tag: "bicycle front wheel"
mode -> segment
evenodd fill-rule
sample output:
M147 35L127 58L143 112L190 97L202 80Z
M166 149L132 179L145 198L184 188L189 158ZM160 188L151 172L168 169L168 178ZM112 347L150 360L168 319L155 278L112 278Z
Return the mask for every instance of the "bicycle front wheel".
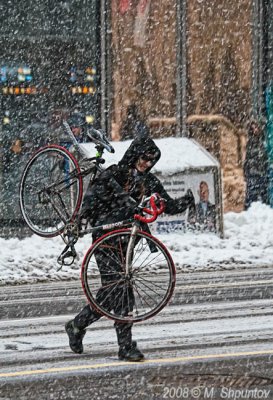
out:
M83 185L81 173L77 161L71 153L61 146L54 145L50 145L41 149L32 156L25 168L20 183L20 206L22 214L27 224L32 231L42 237L54 237L61 233L67 224L73 221L80 208L83 194Z
M123 229L106 234L97 240L89 249L83 261L81 278L84 291L92 308L102 315L119 322L139 322L155 316L169 301L173 293L175 285L175 269L173 261L168 251L159 240L143 231L137 231L131 262L130 274L126 274L126 251L131 233L131 229Z

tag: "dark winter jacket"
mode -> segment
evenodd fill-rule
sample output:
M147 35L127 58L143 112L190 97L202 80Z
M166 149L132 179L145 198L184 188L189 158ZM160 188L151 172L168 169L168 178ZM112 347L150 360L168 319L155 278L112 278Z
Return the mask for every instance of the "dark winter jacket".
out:
M246 156L244 164L244 173L246 181L246 185L245 208L247 209L253 202L260 201L267 204L268 202L268 162L265 145L264 144L263 132L262 127L255 121L251 121L249 128L248 135L248 139L246 147Z
M267 156L265 150L265 148L262 137L258 135L251 134L248 139L246 147L246 156L244 164L244 173L247 180L250 177L262 177L266 176L267 172Z
M205 203L205 211L204 208L204 202L203 205L201 200L196 206L196 222L200 224L205 224L215 228L216 224L216 214L215 205L210 203L210 202Z
M165 212L172 215L183 212L190 206L194 206L194 198L191 192L180 198L176 199L172 199L165 190L158 178L150 172L151 169L159 159L161 154L159 149L151 138L147 137L138 137L133 141L121 160L117 165L113 165L101 173L92 187L88 196L85 197L82 210L82 215L91 219L92 226L120 221L132 217L143 195L148 196L155 192L165 199L166 203L166 207ZM152 154L155 160L152 166L143 173L138 172L134 167L140 156L147 153Z

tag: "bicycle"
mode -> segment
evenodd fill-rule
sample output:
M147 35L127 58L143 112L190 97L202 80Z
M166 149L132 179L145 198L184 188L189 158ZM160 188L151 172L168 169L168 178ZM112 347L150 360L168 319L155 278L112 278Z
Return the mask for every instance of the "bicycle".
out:
M143 198L136 214L130 219L100 226L80 230L76 221L82 198L82 177L92 173L91 183L103 164L101 157L104 148L112 152L113 148L101 132L95 131L90 138L95 141L98 152L96 157L85 159L85 163L78 163L75 157L63 147L52 145L46 146L33 155L25 168L20 185L20 202L23 215L32 231L44 237L51 237L62 234L67 245L57 260L62 265L71 265L74 261L77 254L74 246L79 238L99 230L107 232L94 242L87 252L82 263L81 280L84 292L92 308L102 315L119 322L138 322L143 321L154 316L164 308L171 298L175 287L175 267L170 254L163 244L155 237L143 230L143 224L152 223L164 210L164 200L155 194L148 198ZM29 177L39 172L34 166L45 159L50 164L49 173L44 175L48 180L38 180L43 183L37 189L33 183L29 183ZM27 198L32 196L37 204L33 205L33 210L39 210L39 217L35 219L35 212L29 216L30 210L25 210ZM54 210L54 214L49 219L49 212ZM66 164L67 160L71 163L68 170ZM86 162L93 164L88 166ZM57 175L62 172L61 177ZM56 168L58 172L56 177Z

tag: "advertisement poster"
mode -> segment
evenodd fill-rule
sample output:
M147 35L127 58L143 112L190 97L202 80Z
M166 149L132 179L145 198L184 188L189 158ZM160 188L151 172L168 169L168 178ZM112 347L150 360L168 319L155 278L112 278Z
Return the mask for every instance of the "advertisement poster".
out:
M187 209L184 213L171 216L163 214L164 215L159 216L156 222L152 224L151 229L153 232L160 233L167 233L182 230L192 230L216 232L219 230L217 222L218 218L217 211L220 207L217 207L217 201L215 191L215 184L216 184L213 171L209 172L203 173L193 173L187 174L181 173L170 176L160 176L160 179L169 195L174 198L177 198L185 195L188 189L191 189L195 199L195 209Z

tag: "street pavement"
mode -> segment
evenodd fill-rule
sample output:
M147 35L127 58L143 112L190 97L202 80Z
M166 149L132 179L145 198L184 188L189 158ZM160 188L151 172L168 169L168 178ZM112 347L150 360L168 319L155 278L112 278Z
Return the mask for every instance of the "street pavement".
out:
M158 316L134 326L134 336L147 359L142 363L125 363L117 360L117 344L112 320L102 319L88 329L84 342L85 351L83 355L76 355L70 351L63 324L78 311L85 302L80 283L72 281L1 287L0 296L0 399L107 399L149 399L180 398L195 399L248 398L273 398L272 374L273 340L273 302L272 298L273 282L273 267L258 267L214 272L178 274L176 293L172 301Z

